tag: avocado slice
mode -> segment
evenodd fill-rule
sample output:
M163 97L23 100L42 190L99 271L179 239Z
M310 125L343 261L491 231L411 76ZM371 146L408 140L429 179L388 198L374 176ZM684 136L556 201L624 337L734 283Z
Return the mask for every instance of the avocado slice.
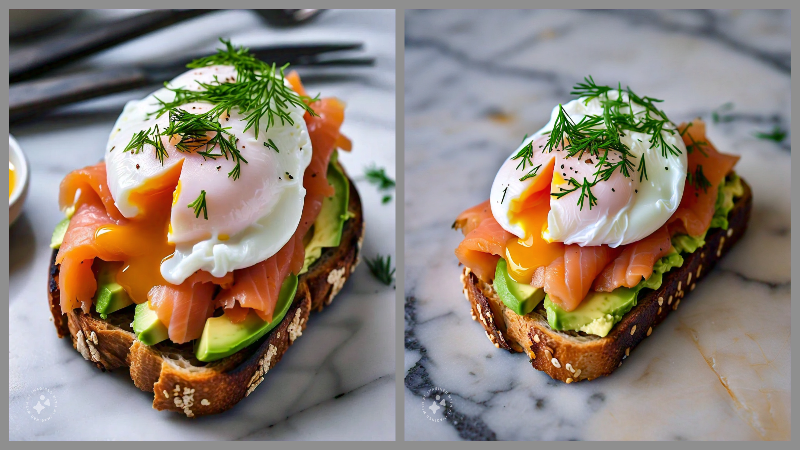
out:
M545 296L543 288L535 288L527 284L517 282L508 274L506 261L501 257L497 264L494 285L496 291L499 297L504 304L518 315L525 315L531 312Z
M144 344L149 346L154 345L168 338L168 328L159 320L155 311L149 308L149 301L137 305L135 309L133 328L138 340Z
M51 240L50 247L53 249L59 249L63 240L69 225L70 219L68 218L64 218L57 224L52 235Z
M128 306L133 303L126 291L116 281L116 275L121 267L122 263L97 260L95 264L99 266L97 280L98 287L96 293L95 302L96 310L100 315L102 319L106 319L108 314L112 313Z
M76 208L72 206L65 209L65 213L66 217L59 222L56 226L52 235L50 247L53 249L59 249L68 228L70 220L74 213Z
M310 241L305 245L305 262L300 274L307 272L308 268L321 256L323 248L336 247L340 245L342 231L345 221L351 216L348 212L349 198L349 181L337 164L338 153L334 151L327 169L327 181L336 189L333 196L323 199L321 210L313 225L313 235Z
M228 356L253 344L282 321L293 301L298 285L297 275L289 274L282 284L272 320L268 322L263 321L255 312L250 312L241 323L232 323L226 315L207 319L203 332L197 344L195 354L198 360L206 362L214 361Z
M616 322L620 321L622 316L636 305L638 289L620 287L609 293L605 292L590 292L587 296L575 310L567 312L551 301L548 294L544 301L544 306L547 313L548 322L553 329L560 330L571 330L582 331L602 337L606 336Z

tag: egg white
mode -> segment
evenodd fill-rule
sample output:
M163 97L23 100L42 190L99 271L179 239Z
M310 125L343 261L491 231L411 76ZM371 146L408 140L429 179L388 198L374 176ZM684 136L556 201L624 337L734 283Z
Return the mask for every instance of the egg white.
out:
M177 245L174 254L160 264L161 274L169 283L180 284L197 270L204 270L215 276L222 276L231 271L251 266L267 259L278 252L294 233L300 220L306 191L302 184L303 175L311 160L312 149L302 107L291 105L287 108L293 123L277 121L265 132L266 116L262 117L257 139L255 127L245 130L244 116L234 109L228 118L219 119L238 139L237 146L247 163L241 162L241 174L237 181L227 175L234 166L233 159L203 159L199 154L178 152L167 138L163 138L168 155L163 164L156 158L154 147L148 144L139 154L123 151L135 133L157 125L164 130L169 120L167 113L158 118L148 115L158 108L158 100L171 101L175 95L170 89L162 88L141 100L129 102L115 124L106 148L107 181L116 205L124 217L133 218L140 214L139 207L131 201L131 193L144 189L176 165L181 164L180 184L171 211L169 240ZM212 66L189 70L169 83L169 88L203 89L198 82L209 83L235 79L236 73L231 66ZM187 206L197 198L202 189L206 192L208 221ZM202 103L188 103L180 108L196 114L210 110L214 105ZM264 145L269 139L279 148L279 153Z
M627 131L619 139L629 147L638 167L639 158L644 156L648 176L640 182L638 172L633 170L630 177L625 177L617 171L608 181L600 181L591 191L597 198L597 204L590 208L586 198L582 209L577 205L581 189L559 198L550 196L550 211L543 235L547 240L585 246L607 245L614 247L638 241L650 235L665 223L678 207L682 198L687 171L687 150L679 134L661 131L665 141L679 149L680 154L663 156L661 147L651 148L651 135ZM546 133L552 130L558 113L557 106L552 112L550 121L540 130L526 139L508 158L498 172L491 189L490 202L494 217L505 230L521 238L525 237L524 223L512 223L509 208L512 200L518 198L534 182L534 178L519 181L531 168L518 168L520 160L510 159L529 143L534 142L534 165L545 164L555 157L555 171L566 180L573 177L580 182L586 177L590 182L596 169L593 163L588 163L586 155L580 162L574 157L567 158L564 151L542 153L539 149L547 139ZM600 100L576 99L562 106L576 124L585 116L604 114ZM632 108L636 115L645 109L635 103ZM613 90L608 96L615 100L619 94ZM627 94L623 93L623 99L627 102Z

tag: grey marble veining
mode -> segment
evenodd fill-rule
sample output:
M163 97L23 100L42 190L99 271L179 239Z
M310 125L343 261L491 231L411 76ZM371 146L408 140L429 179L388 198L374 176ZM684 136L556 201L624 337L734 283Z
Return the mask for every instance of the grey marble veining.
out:
M46 287L50 234L62 216L57 206L58 184L69 171L97 162L102 156L107 136L126 99L141 97L152 88L68 108L48 120L12 127L11 131L27 154L32 170L30 190L23 214L10 231L9 348L9 437L13 440L109 439L113 440L298 439L395 439L395 290L379 283L362 263L330 307L321 313L312 313L309 326L255 392L225 414L190 420L176 414L152 410L152 395L135 389L126 372L102 373L80 356L67 341L57 339L47 306ZM230 36L235 44L252 46L279 42L364 41L366 53L378 59L375 68L355 69L355 77L306 79L310 91L340 98L348 103L343 131L354 143L353 153L343 153L340 158L357 185L364 207L366 233L362 255L395 254L395 204L382 205L382 194L362 178L363 169L373 163L386 168L391 177L395 172L395 35L394 11L329 11L307 27L282 30L269 29L250 11L231 11L218 13L150 35L92 58L86 65L98 66L139 61L176 52L193 53L215 49L217 36ZM51 419L43 423L32 419L30 409L40 388L48 388L55 398ZM119 12L105 12L98 15L127 14Z
M410 440L431 439L702 439L749 440L790 438L790 331L790 137L779 143L756 138L754 132L770 132L774 126L790 129L790 14L784 11L410 11L406 13L405 129L405 437ZM754 189L754 205L748 233L668 319L653 332L611 377L566 385L532 369L526 356L498 350L487 340L481 325L470 318L468 303L461 291L458 262L453 252L463 236L449 227L461 211L487 199L497 169L525 135L545 125L555 104L569 100L570 87L590 74L598 83L630 85L636 92L664 99L663 108L675 122L701 117L709 123L709 139L722 151L742 156L736 169ZM435 423L423 411L423 397L433 387L449 391L452 416ZM723 117L717 124L711 119L715 111ZM728 111L718 109L730 101L734 107Z

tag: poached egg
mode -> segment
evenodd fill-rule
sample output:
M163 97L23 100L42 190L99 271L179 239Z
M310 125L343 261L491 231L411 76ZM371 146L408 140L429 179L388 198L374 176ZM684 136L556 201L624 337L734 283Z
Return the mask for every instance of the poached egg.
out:
M278 252L295 232L300 220L306 191L302 184L304 172L312 157L312 148L304 118L305 109L296 105L287 105L289 120L278 120L265 131L266 115L262 118L257 138L255 126L245 130L247 123L244 116L235 108L218 119L237 138L236 146L244 160L241 164L241 175L235 180L227 174L236 166L232 158L207 159L195 151L181 152L176 147L180 136L161 136L167 154L162 163L155 155L155 147L146 143L141 152L123 151L136 133L158 126L161 131L169 126L169 113L156 118L152 113L160 108L159 101L170 102L175 98L174 88L204 90L201 84L232 82L237 78L234 67L217 65L190 70L174 79L165 87L140 100L129 102L118 119L109 138L105 155L108 185L116 206L125 218L134 219L145 216L147 203L141 200L146 193L174 189L168 229L168 242L175 245L174 253L161 262L160 275L171 284L179 285L199 269L219 278L231 271L251 266L267 259ZM195 114L205 113L216 105L198 102L181 105L180 109ZM203 192L205 196L207 219L190 206ZM178 178L177 186L173 185L176 174Z
M585 246L607 245L613 247L632 243L647 237L663 225L680 205L687 173L687 150L679 134L669 122L660 133L664 141L679 150L679 154L662 155L661 147L652 145L650 134L624 130L620 134L619 140L629 148L635 165L628 178L617 170L606 181L600 180L590 190L596 201L594 205L580 187L560 198L550 195L575 188L568 181L573 178L579 183L595 180L597 157L584 154L580 159L559 147L550 152L542 152L559 114L558 105L552 112L550 121L540 130L524 140L518 148L508 157L498 172L491 188L490 199L492 214L502 228L529 244L534 241L555 242ZM579 123L585 116L596 115L603 116L603 107L599 98L579 98L562 106L574 123ZM520 166L521 159L514 157L529 144L533 147L532 165ZM636 167L644 159L647 177L641 179ZM647 114L645 108L633 102L632 106L634 115ZM611 151L607 162L614 163L620 160L619 153ZM530 170L541 165L536 175L520 181ZM610 91L607 98L614 100L620 97L618 91ZM622 101L628 103L627 93L622 93ZM582 206L578 204L581 195L585 195ZM623 107L620 112L629 112L629 107Z

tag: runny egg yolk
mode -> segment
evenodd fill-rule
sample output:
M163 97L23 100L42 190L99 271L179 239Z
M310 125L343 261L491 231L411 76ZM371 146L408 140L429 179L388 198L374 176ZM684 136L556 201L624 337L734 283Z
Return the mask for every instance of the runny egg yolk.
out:
M513 237L506 243L506 259L509 275L518 282L528 284L532 281L535 270L539 267L546 266L564 254L564 244L557 242L549 242L543 237L543 233L547 228L547 219L550 208L549 200L551 189L551 179L554 184L554 170L555 158L553 158L537 176L529 187L517 198L512 200L509 209L509 217L512 223L517 224L522 227L525 232L525 239Z
M177 202L180 195L181 189L181 182L182 181L178 180L177 185L173 193L172 200L172 205L174 206ZM172 227L171 222L169 222L168 227L168 240L170 235L172 235L173 231Z
M160 266L162 261L174 254L175 246L168 242L167 234L169 226L173 189L177 182L180 169L169 172L161 179L152 183L142 191L131 193L130 201L138 206L141 212L138 216L119 225L113 224L100 227L95 234L96 243L104 252L118 255L124 263L117 275L116 280L125 290L136 304L147 302L147 294L153 286L168 284L161 275Z
M13 189L15 184L16 173L15 166L9 160L9 199L13 193Z

